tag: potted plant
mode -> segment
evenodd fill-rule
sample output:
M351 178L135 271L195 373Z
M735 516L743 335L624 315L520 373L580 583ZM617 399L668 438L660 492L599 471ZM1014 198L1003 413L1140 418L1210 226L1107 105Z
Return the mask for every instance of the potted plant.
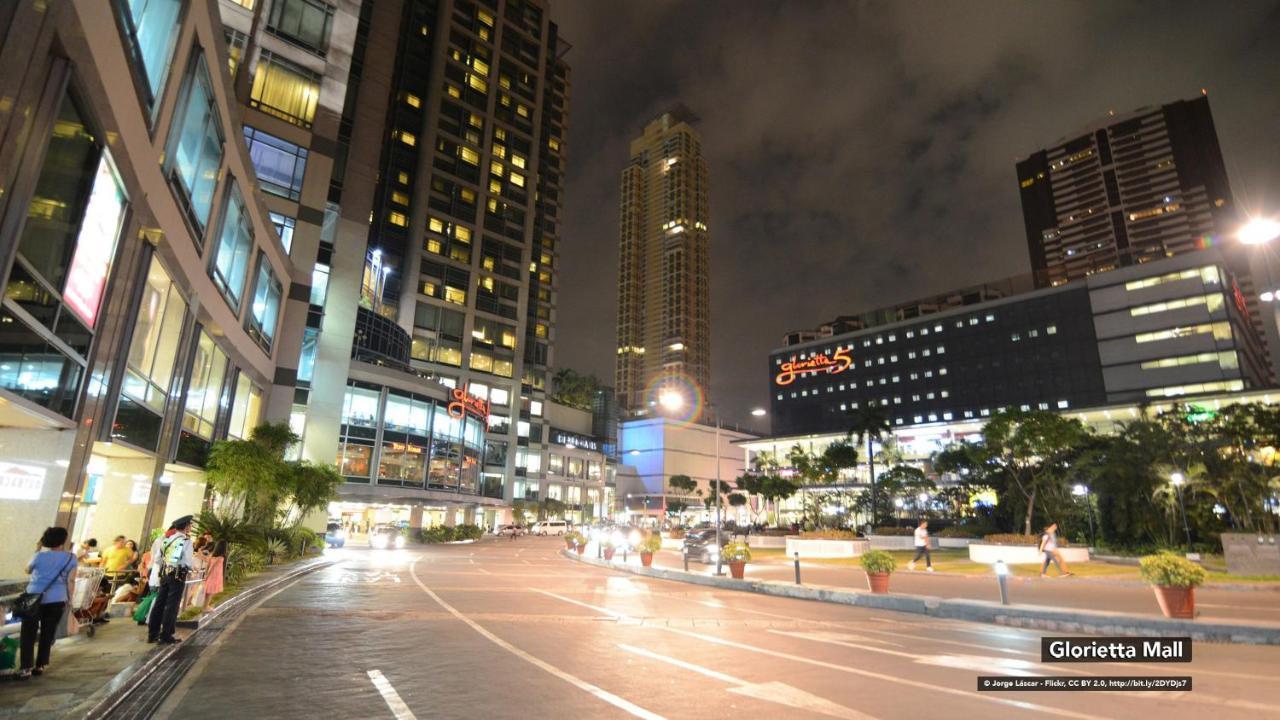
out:
M749 546L742 542L735 541L729 543L722 548L722 559L729 565L732 577L736 579L743 579L744 577L746 563L750 561L752 556Z
M880 550L873 550L861 555L860 560L862 566L867 575L871 592L878 594L888 594L890 575L896 568L895 560L888 552Z
M600 541L603 552L603 556L606 561L611 561L615 554L617 548L611 538L606 537Z
M651 567L654 553L660 550L662 542L660 536L656 534L650 534L643 538L638 547L642 564L645 567Z
M584 555L586 547L586 538L581 534L575 531L572 531L565 534L564 538L566 545L566 549L575 549L579 555Z
M1195 615L1195 602L1194 589L1205 581L1206 573L1200 566L1176 554L1168 551L1145 557L1140 560L1140 573L1142 578L1152 584L1157 600L1164 615L1170 618L1193 619Z

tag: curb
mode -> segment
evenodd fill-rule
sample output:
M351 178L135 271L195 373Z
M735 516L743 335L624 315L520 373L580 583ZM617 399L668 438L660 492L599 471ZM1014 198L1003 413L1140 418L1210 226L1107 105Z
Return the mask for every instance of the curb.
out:
M201 616L202 621L184 643L157 649L126 667L109 680L105 686L81 705L89 706L84 715L85 720L101 720L109 717L130 695L147 681L176 652L202 631L203 627L224 614L228 608L240 607L262 594L311 572L334 565L339 561L321 559L294 569L259 585L252 586L220 605L212 611Z
M1022 605L1003 605L993 602L920 595L880 594L827 586L797 585L774 581L742 580L702 575L661 568L634 567L576 555L567 551L560 551L563 556L594 566L660 579L781 597L833 603L865 608L918 614L941 618L1022 628L1095 635L1153 637L1190 637L1195 641L1261 645L1280 645L1280 624L1248 624L1217 621L1204 622L1066 608Z

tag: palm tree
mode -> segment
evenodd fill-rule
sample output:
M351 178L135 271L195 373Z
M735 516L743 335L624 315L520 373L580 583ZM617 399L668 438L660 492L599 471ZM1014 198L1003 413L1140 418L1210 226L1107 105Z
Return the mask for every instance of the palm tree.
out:
M846 442L854 442L855 435L859 444L865 439L867 450L867 462L869 471L872 514L872 526L878 525L878 518L876 496L876 486L874 464L873 443L881 440L888 432L890 428L889 420L882 406L871 403L850 413L850 427L846 436Z

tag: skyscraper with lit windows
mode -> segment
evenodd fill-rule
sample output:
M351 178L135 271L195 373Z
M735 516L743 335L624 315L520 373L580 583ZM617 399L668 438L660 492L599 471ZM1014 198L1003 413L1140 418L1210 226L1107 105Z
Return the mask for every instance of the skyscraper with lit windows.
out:
M630 160L621 175L616 382L620 411L624 417L648 414L659 390L677 384L704 394L709 391L710 377L709 227L708 172L697 130L692 126L698 119L682 105L654 117L630 146Z

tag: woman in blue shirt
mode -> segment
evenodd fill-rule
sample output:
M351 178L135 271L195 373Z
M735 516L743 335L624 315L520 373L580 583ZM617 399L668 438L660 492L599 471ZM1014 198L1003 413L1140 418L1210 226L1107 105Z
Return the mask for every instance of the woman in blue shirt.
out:
M28 593L42 593L40 610L37 616L23 619L21 625L21 669L17 678L22 681L43 673L50 661L50 654L57 630L68 601L70 585L77 565L75 554L61 550L67 540L68 532L64 527L50 527L42 534L38 551L25 570L32 576L27 588Z

